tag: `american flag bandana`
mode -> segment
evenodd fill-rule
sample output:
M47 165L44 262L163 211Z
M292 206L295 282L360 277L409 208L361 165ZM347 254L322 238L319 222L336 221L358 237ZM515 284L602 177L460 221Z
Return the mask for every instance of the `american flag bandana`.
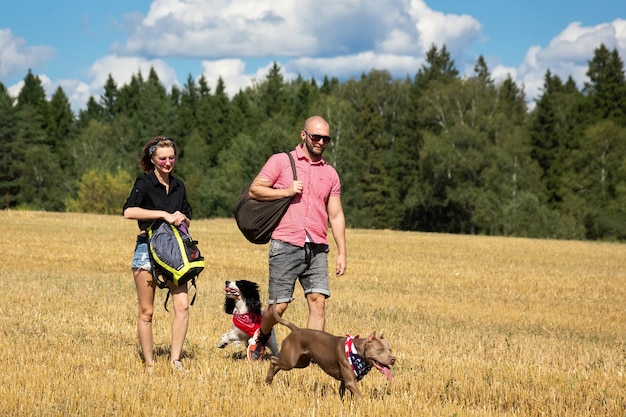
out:
M354 346L353 340L359 337L359 335L353 337L346 334L345 349L346 356L355 374L358 382L369 372L372 367L371 365L367 364L363 358L357 354L356 348Z

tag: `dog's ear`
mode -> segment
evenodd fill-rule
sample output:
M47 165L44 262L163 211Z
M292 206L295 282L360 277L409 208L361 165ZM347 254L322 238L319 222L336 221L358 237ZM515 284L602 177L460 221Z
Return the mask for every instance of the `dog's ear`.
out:
M368 339L366 340L370 341L376 338L376 334L375 333L377 332L372 332L368 337Z
M259 299L246 299L246 303L249 311L253 312L258 314L261 313L262 308L262 304Z
M233 314L235 308L236 302L234 299L227 297L225 298L224 307L224 311L228 314Z
M248 310L255 313L260 313L262 305L261 304L258 284L254 282L245 280L240 280L236 282L242 297L245 300Z
M260 299L259 292L259 285L254 282L249 281L245 280L240 280L236 282L238 288L243 298L250 300L251 299Z

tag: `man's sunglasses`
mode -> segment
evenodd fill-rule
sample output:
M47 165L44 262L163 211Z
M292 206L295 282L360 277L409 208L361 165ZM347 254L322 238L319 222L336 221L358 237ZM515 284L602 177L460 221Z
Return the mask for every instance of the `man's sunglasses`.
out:
M314 142L318 142L322 141L325 144L327 144L333 139L329 136L327 136L315 134L311 134L309 133L310 132L304 131L307 136Z

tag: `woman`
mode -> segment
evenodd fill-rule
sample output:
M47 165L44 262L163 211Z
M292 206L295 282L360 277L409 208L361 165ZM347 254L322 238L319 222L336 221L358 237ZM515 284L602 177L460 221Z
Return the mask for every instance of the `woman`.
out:
M187 199L184 183L171 174L177 159L177 149L173 139L159 136L147 142L143 148L142 156L138 163L140 168L145 174L137 178L130 194L123 208L123 214L126 219L137 220L139 228L132 265L132 269L136 287L138 303L137 332L144 360L150 373L154 364L152 320L156 284L153 279L148 243L147 230L154 220L167 222L177 226L184 222L189 227L192 211ZM174 369L186 371L180 361L180 357L187 332L189 316L189 301L187 284L176 286L168 282L173 301L174 315L172 326L170 360Z

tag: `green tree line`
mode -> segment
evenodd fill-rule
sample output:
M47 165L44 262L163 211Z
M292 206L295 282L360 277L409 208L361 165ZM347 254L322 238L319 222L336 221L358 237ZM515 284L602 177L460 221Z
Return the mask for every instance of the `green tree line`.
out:
M29 70L17 98L13 98L0 82L0 197L4 208L118 214L135 177L139 174L137 163L142 146L150 137L163 134L175 138L181 152L176 174L186 182L195 218L230 217L240 190L257 172L270 154L295 148L305 118L316 113L329 121L333 138L324 158L337 169L342 180L342 198L348 227L565 239L626 240L626 84L623 62L616 49L610 50L601 43L588 63L588 81L580 90L572 78L564 80L547 70L542 91L530 112L523 88L510 77L496 84L482 55L477 59L472 76L460 76L446 47L431 46L423 66L413 76L395 80L387 70L374 70L341 83L337 78L285 80L276 62L264 78L230 98L221 77L213 90L203 76L196 79L189 75L184 85L165 88L152 68L148 75L137 73L122 87L109 75L100 97L90 97L85 108L74 114L62 87L48 100L39 78Z

